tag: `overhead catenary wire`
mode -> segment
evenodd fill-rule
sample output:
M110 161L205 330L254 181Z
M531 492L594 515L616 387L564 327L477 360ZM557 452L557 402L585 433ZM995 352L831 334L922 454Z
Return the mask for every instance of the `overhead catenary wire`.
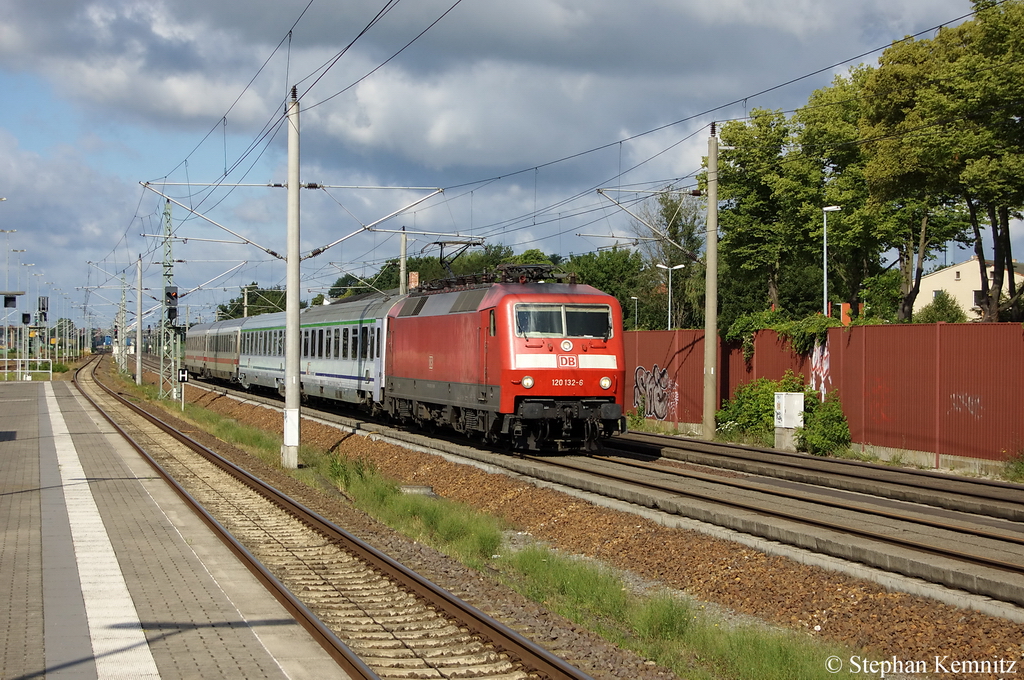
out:
M554 164L574 159L592 152L604 149L615 144L619 144L621 150L623 142L635 140L640 137L654 133L663 130L667 128L687 122L720 110L755 97L761 96L771 92L834 68L838 66L856 59L866 56L885 48L878 48L875 50L864 52L859 55L811 72L755 93L722 105L715 107L694 115L633 135L624 138L608 144L598 146L586 151L576 153L557 159L539 164L523 170L498 176L475 181L452 185L449 189L468 187L473 187L468 193L479 190L481 187L501 180L529 170L536 171ZM527 225L522 223L527 220L531 222L537 218L564 207L569 204L574 200L578 200L585 192L581 192L567 198L559 200L548 205L540 206L534 211L521 215L488 225L476 225L475 231L483 230L487 234L493 235L494 230L503 229L509 232L514 232L525 229L534 225ZM291 30L289 32L272 54L265 62L249 82L246 88L250 87L260 73L270 61L280 48L283 43L288 39L290 45ZM385 14L393 9L397 2L388 2L368 26L370 27L383 16L382 12ZM615 175L609 180L600 184L604 184L624 176L641 165L641 162L632 168L622 171ZM402 51L399 50L376 68L365 75L360 80L364 79L399 55ZM240 161L252 153L253 145L250 146L243 155L239 157L231 167L233 169L237 168ZM268 135L272 140L273 136L266 125L259 138L260 141L267 141ZM570 218L578 214L586 214L585 212L577 213L574 210L563 214L563 218ZM299 21L312 4L311 0L300 15L293 26L297 25ZM957 21L972 16L975 12L971 12L951 21ZM326 71L323 71L306 92L321 79ZM343 92L350 89L351 85L344 90L334 93L330 98L336 97ZM237 103L244 92L243 91L228 110L229 112ZM250 172L258 160L258 157L249 168ZM339 53L333 63L337 63L337 59L341 58L342 54ZM195 149L183 161L187 161L195 151ZM574 225L567 228L572 230L579 227L578 226ZM206 138L204 137L196 148L202 145ZM321 106L326 100L326 99L314 105ZM920 35L928 31L923 31L914 35ZM540 220L540 224L546 224L546 221ZM415 39L406 44L407 48ZM667 152L670 149L666 148L661 153ZM454 8L454 5L447 10L449 11ZM272 121L277 119L276 113ZM122 236L121 242L126 242ZM276 130L278 127L270 125ZM678 145L681 141L676 143L672 146ZM216 129L216 124L211 131ZM264 146L264 152L268 146ZM934 31L934 28L927 30ZM218 121L218 126L221 122L222 121ZM945 22L946 25L951 22Z

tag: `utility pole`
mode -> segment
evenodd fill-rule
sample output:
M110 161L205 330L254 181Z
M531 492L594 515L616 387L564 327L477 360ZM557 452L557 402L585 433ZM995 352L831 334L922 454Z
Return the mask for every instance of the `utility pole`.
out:
M293 85L287 115L288 139L287 183L286 323L285 350L285 401L281 463L285 469L297 469L301 419L300 406L301 401L300 364L300 317L299 313L300 295L300 205L299 196L300 188L299 103L297 99L297 89Z
M401 236L400 269L400 278L399 293L405 296L408 292L407 255L407 242L408 236L403 225Z
M142 293L143 289L142 280L142 262L140 253L137 263L136 315L135 352L135 379L136 385L142 385Z
M702 438L709 441L714 439L716 429L715 420L717 405L718 370L717 287L717 259L718 239L717 235L718 213L718 141L715 135L715 124L712 123L710 137L708 143L708 165L706 239L706 280L703 403Z
M116 319L115 358L119 371L123 372L127 371L127 348L126 337L127 337L125 325L126 319L126 280L123 274L121 280L121 298Z
M176 345L175 321L177 310L177 290L174 285L172 245L172 207L170 201L166 201L164 211L163 278L164 282L161 306L161 318L158 328L160 368L159 398L177 399L177 374L175 362L177 356Z

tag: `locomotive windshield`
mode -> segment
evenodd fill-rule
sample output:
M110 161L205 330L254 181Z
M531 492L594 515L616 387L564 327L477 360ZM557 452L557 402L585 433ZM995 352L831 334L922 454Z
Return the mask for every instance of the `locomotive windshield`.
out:
M515 304L516 335L522 337L530 337L609 338L612 333L612 320L610 307L606 305L533 304Z

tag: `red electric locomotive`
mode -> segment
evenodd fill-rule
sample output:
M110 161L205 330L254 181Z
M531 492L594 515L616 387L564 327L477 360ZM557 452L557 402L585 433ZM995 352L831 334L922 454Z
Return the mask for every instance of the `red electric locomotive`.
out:
M615 298L584 284L544 282L552 268L539 266L506 266L496 280L463 280L457 285L414 292L390 310L386 335L384 408L396 419L427 425L447 425L470 436L479 435L489 441L503 441L520 450L596 450L598 438L627 430L623 411L625 378L621 308Z

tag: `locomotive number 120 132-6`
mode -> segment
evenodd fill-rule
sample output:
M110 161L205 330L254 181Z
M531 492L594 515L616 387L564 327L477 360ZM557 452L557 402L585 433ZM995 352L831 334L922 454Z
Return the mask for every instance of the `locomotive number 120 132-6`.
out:
M567 379L553 378L551 383L553 387L581 387L585 384L583 379Z

